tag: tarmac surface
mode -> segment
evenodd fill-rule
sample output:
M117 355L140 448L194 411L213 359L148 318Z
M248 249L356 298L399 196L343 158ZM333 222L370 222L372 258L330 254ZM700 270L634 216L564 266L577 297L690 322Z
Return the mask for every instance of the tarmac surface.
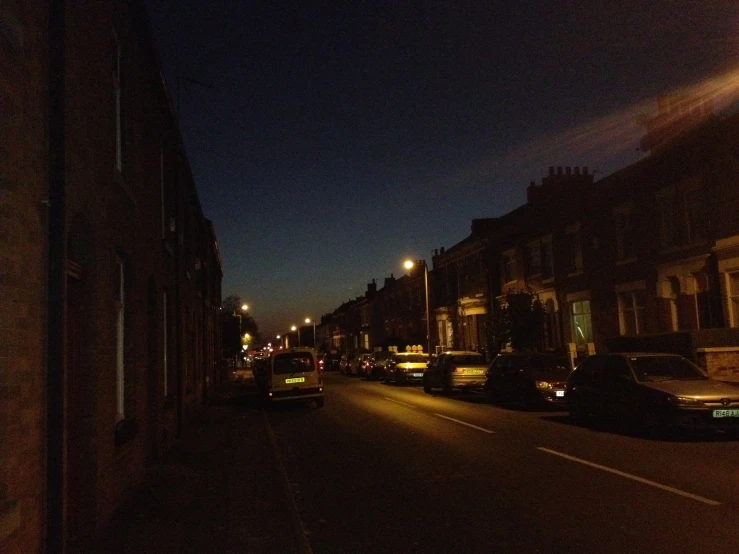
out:
M238 372L234 379L223 385L203 411L202 417L150 473L124 504L115 512L108 525L73 551L81 553L211 553L297 553L310 551L296 519L295 506L287 484L284 469L275 448L273 435L266 418L256 402L250 373Z

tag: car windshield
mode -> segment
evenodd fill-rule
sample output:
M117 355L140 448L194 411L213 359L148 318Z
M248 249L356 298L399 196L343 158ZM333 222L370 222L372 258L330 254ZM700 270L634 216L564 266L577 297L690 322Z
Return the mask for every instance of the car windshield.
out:
M486 365L485 358L481 355L452 355L452 363L456 365Z
M631 364L635 371L637 378L641 381L687 380L702 380L708 378L701 370L687 359L676 356L668 356L662 357L650 356L648 357L634 357L630 358Z
M398 363L425 363L429 360L425 356L418 354L413 354L409 355L400 356L396 359Z
M313 360L310 354L303 352L292 352L276 355L273 364L273 374L289 374L301 372L312 372L314 368Z

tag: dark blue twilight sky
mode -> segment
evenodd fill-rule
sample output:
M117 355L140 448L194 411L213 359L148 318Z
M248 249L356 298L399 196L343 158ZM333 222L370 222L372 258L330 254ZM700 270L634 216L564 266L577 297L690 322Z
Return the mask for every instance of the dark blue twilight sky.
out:
M147 4L171 95L179 108L181 128L205 214L213 220L224 263L223 296L235 294L248 301L264 336L271 336L308 317L316 318L364 292L369 281L403 273L400 262L407 257L429 259L434 248L451 246L468 235L472 218L499 216L525 202L525 188L531 180L539 181L550 165L587 165L600 178L639 158L637 115L655 110L655 96L689 87L735 89L734 71L739 65L739 4L733 0L622 0L410 1L400 0L255 2L243 0L147 0ZM203 87L176 77L192 79L208 85Z

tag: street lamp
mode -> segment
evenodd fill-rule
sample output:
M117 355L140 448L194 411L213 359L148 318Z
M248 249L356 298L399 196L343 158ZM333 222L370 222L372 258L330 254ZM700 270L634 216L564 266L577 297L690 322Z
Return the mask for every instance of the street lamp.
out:
M248 311L249 307L247 304L243 304L241 307L241 310L245 312Z
M305 321L306 324L311 324L312 322L313 328L313 347L315 350L316 346L316 325L315 321L310 318L306 318Z
M431 346L430 323L429 301L428 284L428 269L425 261L423 261L424 273L425 298L426 314L427 340L427 345L428 349L427 352L430 357L431 354ZM404 265L405 269L410 270L415 266L414 262L410 260L405 260Z
M298 336L298 346L302 346L301 345L300 328L294 325L291 326L291 331L293 331L293 332L297 330Z

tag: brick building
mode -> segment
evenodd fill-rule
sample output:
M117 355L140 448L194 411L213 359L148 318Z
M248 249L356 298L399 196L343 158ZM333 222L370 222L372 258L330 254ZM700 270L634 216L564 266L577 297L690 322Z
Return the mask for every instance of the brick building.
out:
M0 211L3 302L0 311L0 487L0 552L60 551L105 522L150 465L173 443L221 376L218 354L221 265L213 225L204 217L161 74L151 33L141 1L87 2L9 1L0 12L0 106L4 115L0 122Z

